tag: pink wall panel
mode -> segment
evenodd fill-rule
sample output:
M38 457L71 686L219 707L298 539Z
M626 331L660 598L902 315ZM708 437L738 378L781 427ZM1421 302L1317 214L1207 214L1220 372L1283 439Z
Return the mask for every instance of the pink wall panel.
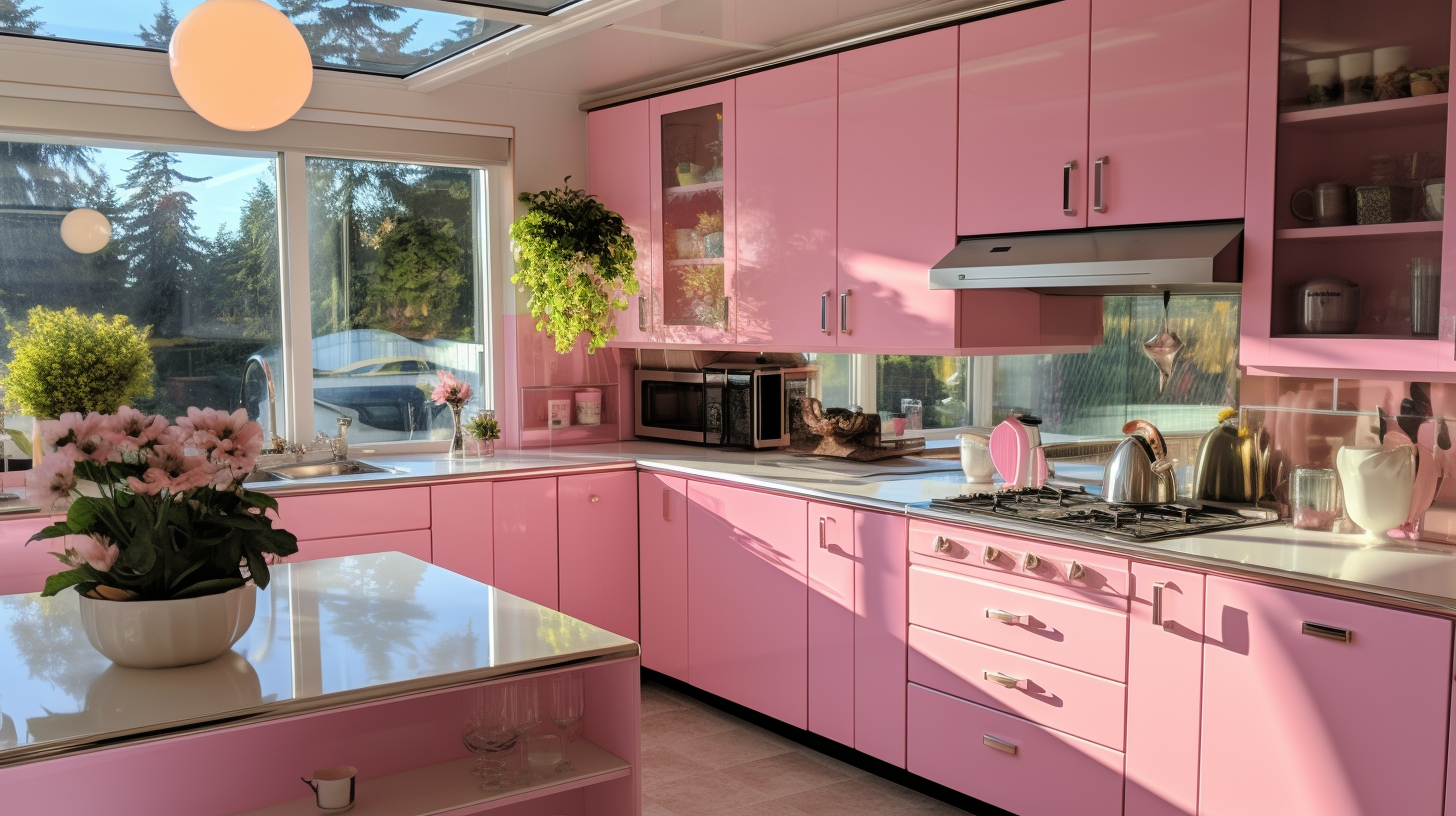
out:
M1130 614L1126 753L1125 816L1197 816L1204 607L1204 575L1136 562L1133 566L1134 589ZM1161 623L1153 623L1154 594L1159 595Z
M63 540L38 541L27 545L26 540L52 522L49 518L9 520L0 522L0 595L36 592L43 590L47 576L67 569L52 553L64 550Z
M690 683L708 691L803 729L807 727L807 545L807 501L714 484L689 482L689 581Z
M858 510L855 515L855 539L857 563L855 569L854 694L854 748L896 766L905 766L905 715L907 603L907 520L903 517Z
M638 589L638 524L637 473L633 470L563 476L558 479L558 532L560 612L633 640L639 640Z
M1247 816L1256 812L1292 816L1367 816L1371 814L1433 814L1441 812L1445 782L1452 626L1447 620L1211 576L1207 580L1199 804L1199 816ZM1303 633L1305 622L1349 630L1349 643ZM1400 678L1392 689L1373 688L1372 671L1379 677Z
M558 565L557 480L553 477L496 482L493 495L494 535L494 585L507 592L554 609L559 608Z
M1067 0L961 25L960 70L958 232L963 235L1080 228L1087 225L1087 137L1090 0ZM1067 175L1063 170L1067 163L1076 165Z
M808 507L808 684L808 729L848 746L855 746L855 682L856 574L855 511L845 507L813 503Z
M738 277L737 342L814 345L831 344L838 318L832 303L836 297L837 133L838 56L831 56L742 77L736 81L738 226L737 235ZM826 302L825 331L821 331L821 301Z
M686 479L645 472L639 473L640 605L642 660L645 667L687 682L689 675L688 588L688 492Z
M493 482L482 481L431 485L433 563L486 584L493 584L493 532Z
M631 298L628 308L616 315L617 342L626 344L650 340L652 336L649 299L652 292L651 199L649 155L650 133L649 102L642 100L628 104L594 111L588 114L588 155L590 174L589 190L606 207L622 216L638 250L636 274L641 285L639 295Z
M426 487L403 487L378 490L360 490L280 497L275 525L292 533L302 540L342 537L408 530L422 530L431 528L430 488Z
M927 288L927 271L956 244L956 183L958 30L948 28L845 52L839 56L839 291L849 291L849 333L842 325L837 339L840 350L864 349L882 352L911 349L947 349L955 346L956 297L953 291L932 291Z

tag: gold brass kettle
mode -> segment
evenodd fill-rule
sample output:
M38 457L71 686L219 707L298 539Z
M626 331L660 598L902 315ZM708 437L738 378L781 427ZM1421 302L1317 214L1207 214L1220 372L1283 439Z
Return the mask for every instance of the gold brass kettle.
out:
M1259 452L1255 437L1239 428L1236 410L1226 409L1219 414L1218 423L1200 441L1194 465L1193 499L1200 500L1252 504L1258 499L1259 485Z

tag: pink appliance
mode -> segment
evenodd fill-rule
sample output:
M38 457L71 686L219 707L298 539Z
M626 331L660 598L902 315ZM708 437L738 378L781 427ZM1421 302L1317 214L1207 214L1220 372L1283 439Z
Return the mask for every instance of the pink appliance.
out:
M1041 487L1047 478L1047 466L1041 444L1039 428L1042 420L1028 414L1014 414L1009 416L993 430L990 439L991 457L998 473L1008 487Z

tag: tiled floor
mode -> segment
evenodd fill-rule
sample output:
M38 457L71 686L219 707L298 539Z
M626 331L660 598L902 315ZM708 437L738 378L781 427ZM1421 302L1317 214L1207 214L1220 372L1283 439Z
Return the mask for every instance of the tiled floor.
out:
M835 816L964 815L964 811L879 778L655 684L645 683L642 690L643 816Z

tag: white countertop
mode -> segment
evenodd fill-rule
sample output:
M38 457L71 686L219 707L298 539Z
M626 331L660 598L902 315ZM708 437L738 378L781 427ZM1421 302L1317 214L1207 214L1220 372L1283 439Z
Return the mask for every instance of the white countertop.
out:
M517 597L400 553L382 553L274 566L269 587L259 593L253 625L227 656L203 665L161 671L117 667L90 646L78 620L78 595L70 590L48 599L35 594L0 596L0 763L0 767L77 752L182 727L204 729L224 719L232 725L296 715L422 692L591 658L614 659L637 655L634 642Z

